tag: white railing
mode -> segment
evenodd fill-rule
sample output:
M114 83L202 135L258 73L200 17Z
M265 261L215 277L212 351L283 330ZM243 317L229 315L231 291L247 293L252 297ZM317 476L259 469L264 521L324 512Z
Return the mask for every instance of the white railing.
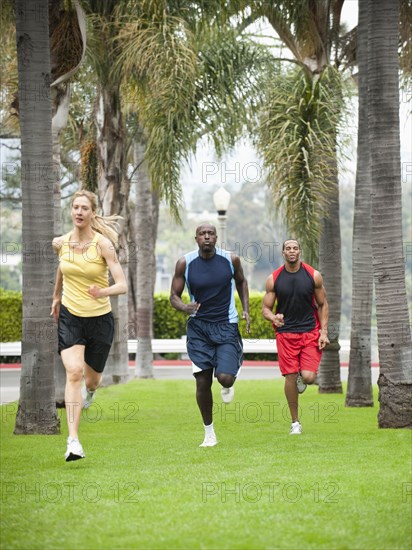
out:
M186 336L179 339L152 339L152 349L153 353L161 354L164 353L186 353ZM274 339L243 339L243 343L244 353L277 353L276 340ZM4 342L0 344L0 356L21 356L21 342ZM128 340L128 353L137 353L138 344L138 340Z

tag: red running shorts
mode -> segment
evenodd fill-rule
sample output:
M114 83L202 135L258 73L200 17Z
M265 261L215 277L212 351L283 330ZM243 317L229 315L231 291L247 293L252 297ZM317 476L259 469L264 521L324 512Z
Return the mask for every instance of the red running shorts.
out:
M319 329L312 330L314 331L303 333L277 333L276 339L279 364L280 370L283 376L303 370L311 371L317 373L322 354L322 350L319 350L318 343L320 335Z

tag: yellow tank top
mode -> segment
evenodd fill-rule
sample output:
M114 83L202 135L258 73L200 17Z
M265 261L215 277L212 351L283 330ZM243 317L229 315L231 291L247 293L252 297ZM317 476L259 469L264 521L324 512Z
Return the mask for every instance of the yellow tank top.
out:
M81 317L90 317L103 315L111 311L111 306L109 297L104 297L95 299L88 292L88 288L93 285L103 288L109 287L108 274L108 267L105 260L101 254L101 250L98 244L99 234L96 232L91 242L85 245L82 252L76 252L69 245L71 233L64 236L63 243L59 252L60 266L63 276L63 287L62 304L74 315Z

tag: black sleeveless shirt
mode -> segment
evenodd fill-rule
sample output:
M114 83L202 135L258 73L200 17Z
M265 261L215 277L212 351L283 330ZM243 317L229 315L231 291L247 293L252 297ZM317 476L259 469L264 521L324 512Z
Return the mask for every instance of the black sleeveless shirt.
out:
M317 308L314 296L314 290L315 286L314 277L314 268L302 262L299 270L295 272L288 272L283 265L273 272L274 290L277 302L276 307L276 313L283 313L285 323L281 328L275 327L276 332L282 333L286 332L297 333L309 332L320 326L317 312Z

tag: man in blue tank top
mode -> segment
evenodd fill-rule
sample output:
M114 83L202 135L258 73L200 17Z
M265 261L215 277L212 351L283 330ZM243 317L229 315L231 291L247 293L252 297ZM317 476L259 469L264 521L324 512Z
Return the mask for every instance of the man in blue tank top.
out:
M250 325L249 312L249 298L248 285L238 256L232 253L216 247L217 237L216 228L207 222L197 227L195 239L199 248L187 254L177 261L171 288L170 302L174 308L189 315L187 326L187 350L192 363L193 371L196 381L196 397L205 428L205 436L201 447L210 447L217 444L217 439L214 431L212 413L213 401L211 388L214 374L222 386L221 393L223 402L230 403L234 396L234 383L243 359L243 344L238 328L238 315L235 307L234 290L236 286L243 308L242 318L246 320L248 334ZM190 304L183 303L181 297L186 284L190 297Z
M300 260L301 249L297 240L289 239L283 243L282 253L286 263L275 271L266 279L266 293L263 299L262 314L267 320L271 321L276 333L276 338L280 370L285 379L285 394L287 399L292 420L290 435L301 435L302 427L298 418L298 394L304 392L307 384L314 384L323 349L329 343L328 336L328 304L321 274L312 267ZM276 312L272 312L276 302Z

